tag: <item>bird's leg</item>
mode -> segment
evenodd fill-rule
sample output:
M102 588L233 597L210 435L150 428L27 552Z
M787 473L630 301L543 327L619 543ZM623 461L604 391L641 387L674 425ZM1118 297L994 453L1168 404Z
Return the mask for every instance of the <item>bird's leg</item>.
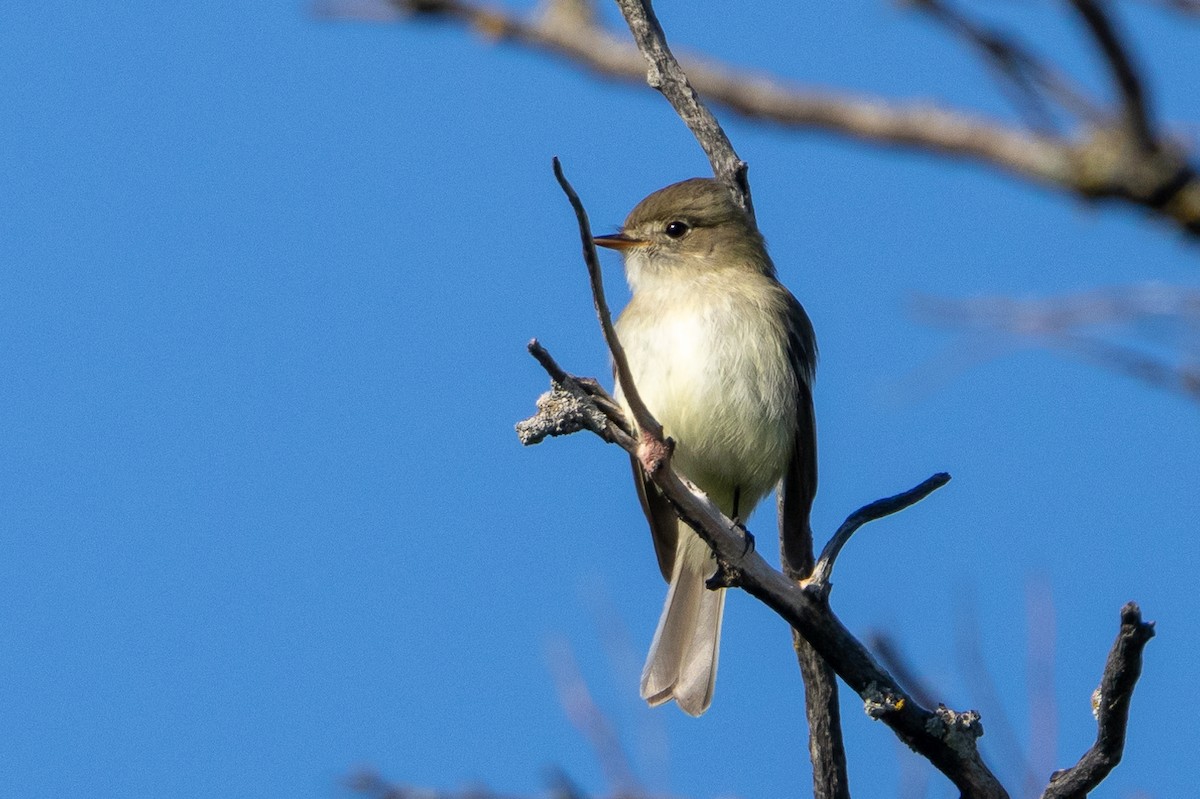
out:
M739 517L739 510L741 489L740 485L734 488L732 507L732 520L745 539L745 547L741 557L744 557L755 548L755 541L754 537L745 526Z

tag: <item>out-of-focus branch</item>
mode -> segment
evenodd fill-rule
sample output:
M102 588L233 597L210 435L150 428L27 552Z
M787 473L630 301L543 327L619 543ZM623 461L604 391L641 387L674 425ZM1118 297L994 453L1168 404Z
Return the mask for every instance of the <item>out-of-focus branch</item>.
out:
M367 769L353 773L343 781L347 789L368 799L518 799L483 789L471 789L460 791L438 791L391 783L376 772ZM552 799L586 799L581 796L569 796L556 790L552 795Z
M1056 106L1060 106L1062 111L1092 125L1102 125L1107 117L1085 92L1060 71L1036 55L1013 36L990 28L970 18L947 0L908 0L912 6L923 12L974 48L1001 78L1000 85L1002 89L1011 83L1014 105L1025 115L1033 129L1048 135L1056 135Z
M1200 16L1200 0L1149 0L1154 4L1185 15Z
M1105 7L1107 0L1070 0L1072 5L1088 27L1109 67L1120 101L1124 126L1139 148L1148 153L1152 153L1158 149L1159 143L1153 128L1145 91L1140 77L1133 65L1131 57Z
M1194 235L1200 235L1200 181L1190 163L1194 156L1175 142L1158 138L1154 151L1127 147L1128 128L1086 123L1068 138L1029 131L993 119L924 102L893 101L839 90L804 87L700 57L683 57L679 60L698 95L744 116L802 129L817 129L881 145L904 147L983 164L1027 180L1089 199L1115 199L1138 206ZM589 14L560 12L566 0L552 0L542 12L527 14L479 0L376 0L397 9L399 19L424 18L451 21L473 29L491 41L502 41L553 54L603 77L642 84L646 78L646 61L635 45L612 34ZM338 14L337 0L326 0L327 13Z
M1154 635L1154 622L1144 622L1138 606L1131 601L1122 608L1120 630L1108 657L1100 685L1093 696L1093 710L1098 726L1096 742L1074 767L1054 773L1042 799L1075 799L1084 797L1102 781L1121 760L1125 741L1130 703L1135 686L1141 672L1143 651L1146 644Z
M1054 298L1021 300L1005 297L986 297L961 300L924 297L917 298L913 306L917 316L927 322L986 337L987 346L994 347L998 333L1037 346L1057 350L1183 396L1200 403L1200 290L1159 284L1149 284ZM1150 338L1164 327L1173 330L1166 345Z
M646 795L640 786L614 726L608 717L595 702L585 679L580 671L569 643L563 639L547 647L547 658L562 707L570 722L589 742L615 796L635 797Z
M998 771L1012 775L1016 794L1027 799L1037 797L1044 788L1045 775L1055 768L1056 761L1046 770L1033 776L1036 781L1030 786L1028 778L1030 774L1029 761L1021 745L991 671L984 656L982 638L983 630L974 601L968 601L957 615L955 641L955 659L970 701L988 718L990 738L987 749ZM1030 708L1031 715L1037 716L1039 708Z

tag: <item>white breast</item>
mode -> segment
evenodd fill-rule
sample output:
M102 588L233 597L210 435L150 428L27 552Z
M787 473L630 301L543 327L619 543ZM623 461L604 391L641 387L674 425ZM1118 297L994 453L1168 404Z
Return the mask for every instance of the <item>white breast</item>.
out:
M638 388L647 406L677 443L675 467L709 494L729 514L735 490L740 493L738 513L745 519L753 505L772 489L786 468L795 437L796 385L787 356L785 289L766 276L743 272L640 287L616 324Z

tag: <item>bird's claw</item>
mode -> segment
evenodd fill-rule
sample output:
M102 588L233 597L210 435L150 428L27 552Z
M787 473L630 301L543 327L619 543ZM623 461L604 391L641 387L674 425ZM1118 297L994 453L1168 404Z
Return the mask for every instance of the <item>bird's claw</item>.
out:
M743 558L751 552L755 550L756 543L754 535L750 532L740 520L735 518L733 521L735 526L744 538L744 549L741 555Z

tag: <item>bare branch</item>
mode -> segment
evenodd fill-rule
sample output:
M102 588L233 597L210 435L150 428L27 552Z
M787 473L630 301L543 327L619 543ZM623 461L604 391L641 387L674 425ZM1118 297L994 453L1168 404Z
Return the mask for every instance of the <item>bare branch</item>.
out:
M975 22L944 0L910 0L911 4L964 40L981 54L985 61L1014 88L1013 103L1025 115L1033 129L1048 136L1055 136L1055 120L1050 104L1057 104L1066 112L1095 125L1106 123L1106 115L1087 97L1086 93L1060 72L1037 57L1013 37Z
M519 440L526 446L539 443L546 438L570 434L585 429L594 432L607 442L621 444L633 440L626 422L617 405L594 381L584 381L565 373L537 341L533 339L527 348L553 378L552 389L537 400L538 412L535 416L517 423L515 427Z
M612 356L618 382L639 431L639 440L647 445L639 454L648 472L652 472L669 459L671 445L663 440L662 426L652 415L641 398L634 383L628 361L615 329L603 290L603 278L586 211L578 196L564 175L559 161L556 156L552 162L555 176L571 204L576 216L580 232L583 255L587 268L595 307L608 348ZM660 447L648 447L653 442L661 443Z
M615 728L611 721L595 702L588 685L580 670L570 644L563 639L547 646L547 658L563 710L572 724L589 742L615 796L644 796Z
M1140 78L1132 63L1130 56L1104 6L1107 0L1070 0L1072 5L1088 27L1108 65L1121 102L1123 121L1127 131L1144 152L1151 153L1158 150L1158 139L1153 130L1147 98Z
M917 486L894 496L878 500L860 508L846 519L823 549L810 578L803 583L804 587L820 596L826 596L830 589L830 579L835 560L850 537L864 524L898 512L920 501L934 491L948 483L951 478L948 473L937 473Z
M743 210L754 220L753 206L747 178L747 166L737 155L730 141L714 116L700 100L684 72L668 47L664 33L653 10L650 0L616 0L639 49L648 63L647 83L662 93L691 131L709 159L716 178L727 186Z
M929 322L987 335L986 346L995 348L997 332L1031 344L1057 350L1200 402L1200 291L1185 287L1149 284L1041 299L1022 300L1005 297L986 297L958 300L916 297L915 312ZM1165 351L1161 342L1145 339L1163 328L1176 330ZM1173 359L1166 354L1171 349L1176 350Z
M895 101L838 90L799 86L771 76L745 71L708 59L684 56L681 60L691 85L701 96L743 116L801 129L817 129L880 145L902 147L983 164L1032 182L1089 199L1114 199L1142 207L1191 234L1200 236L1200 181L1179 144L1159 142L1158 151L1124 152L1107 127L1097 124L1071 139L1034 133L976 114L940 107L926 101ZM558 56L604 77L642 85L646 78L646 61L636 47L591 21L564 23L562 14L526 15L478 0L380 0L409 15L453 21L477 31L489 41L505 41ZM1062 98L1062 88L1046 87Z
M1098 728L1096 742L1074 767L1052 774L1049 786L1043 794L1043 799L1081 799L1099 784L1121 760L1125 741L1130 703L1135 686L1141 672L1143 651L1146 644L1154 635L1154 622L1143 622L1138 604L1130 602L1121 609L1121 628L1108 657L1101 682L1093 697L1093 708Z

